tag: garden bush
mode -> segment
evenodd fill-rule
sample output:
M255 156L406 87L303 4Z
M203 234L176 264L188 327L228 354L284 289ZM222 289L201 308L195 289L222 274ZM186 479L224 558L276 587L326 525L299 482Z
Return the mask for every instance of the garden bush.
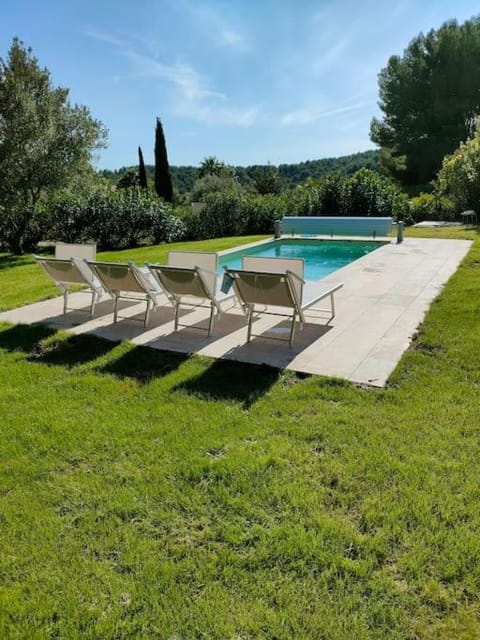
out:
M25 207L13 206L9 208L5 207L0 207L0 247L4 247L8 249L13 253L20 254L26 251L33 251L38 243L44 236L47 226L45 216L34 207L27 205Z
M423 193L418 196L413 198L410 203L411 207L411 215L414 222L425 220L438 220L449 221L455 219L455 207L453 202L448 198L437 193Z
M305 216L389 216L409 222L410 218L408 197L398 189L395 183L388 178L366 169L362 169L351 176L345 176L338 174L330 174L318 179L309 179L305 184L297 188L287 195L288 200L287 205L290 215Z
M142 242L168 242L183 238L184 232L184 225L172 212L171 206L163 202L155 195L134 188L119 190L101 189L85 195L66 192L59 195L45 207L45 215L48 221L48 239L75 242L94 240L101 248L125 248L135 246Z
M263 195L236 188L203 195L204 208L200 211L185 207L177 208L175 212L183 222L185 230L184 238L189 240L247 234L273 233L274 221L286 215L303 216L327 215L332 216L391 216L408 224L411 220L409 199L391 180L368 170L361 170L351 176L343 176L339 174L331 174L315 180L310 178L304 185L283 193Z

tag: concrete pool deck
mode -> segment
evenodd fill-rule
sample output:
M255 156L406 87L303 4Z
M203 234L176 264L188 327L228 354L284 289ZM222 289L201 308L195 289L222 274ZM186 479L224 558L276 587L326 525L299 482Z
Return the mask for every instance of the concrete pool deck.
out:
M133 320L134 316L141 318L145 307L144 303L123 303L120 313L124 318L114 325L112 321L112 302L108 300L98 304L94 320L86 314L90 297L80 293L70 295L69 304L76 309L62 316L63 298L59 297L0 313L0 320L23 324L42 323L77 334L89 333L115 341L126 339L138 345L145 345L153 348L271 366L303 373L342 377L354 382L377 386L384 386L431 304L467 253L472 243L464 240L424 239L408 238L401 244L392 243L384 245L325 278L321 282L343 282L344 286L335 294L336 316L328 325L321 317L308 317L303 331L297 331L294 347L290 350L287 343L256 337L246 345L246 319L238 307L228 309L217 319L212 336L208 338L205 331L183 326L177 333L173 333L173 308L166 304L151 313L149 326L144 328L143 323ZM272 330L272 335L284 337L287 323L272 316L262 316L254 324L255 333ZM208 309L198 309L182 311L182 322L203 327L207 325ZM309 291L315 292L315 282L308 282Z

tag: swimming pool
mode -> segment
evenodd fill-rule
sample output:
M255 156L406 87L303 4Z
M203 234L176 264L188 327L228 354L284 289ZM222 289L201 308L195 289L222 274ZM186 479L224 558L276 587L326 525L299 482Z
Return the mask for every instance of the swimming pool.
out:
M219 274L223 273L223 267L227 266L231 268L241 268L242 256L294 258L303 258L305 266L305 280L318 280L378 248L386 243L371 241L338 241L322 240L282 239L235 251L219 256Z

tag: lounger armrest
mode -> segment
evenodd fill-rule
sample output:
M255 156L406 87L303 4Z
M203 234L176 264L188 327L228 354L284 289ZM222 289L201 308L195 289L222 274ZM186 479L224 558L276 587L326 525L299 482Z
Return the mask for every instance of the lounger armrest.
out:
M134 274L141 284L149 294L157 295L164 292L159 284L157 284L157 280L154 276L151 280L149 275L145 274L134 262L130 261L129 260L128 264ZM149 269L149 274L153 273Z
M327 296L332 295L341 288L343 287L343 283L335 283L325 283L325 288L321 291L316 294L314 294L311 298L307 299L302 302L302 309L306 309L312 306Z
M101 298L106 293L105 289L100 281L90 266L84 258L80 258L72 257L71 260L78 270L89 283L92 288L96 291L97 295Z
M290 270L288 270L285 272L299 281L303 284L305 284L305 280L292 271Z

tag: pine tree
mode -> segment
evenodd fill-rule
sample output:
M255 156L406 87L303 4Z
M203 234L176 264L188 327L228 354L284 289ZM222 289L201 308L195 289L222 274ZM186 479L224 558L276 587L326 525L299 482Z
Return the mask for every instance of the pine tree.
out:
M167 155L165 140L162 125L159 118L156 119L155 142L155 148L154 152L155 156L155 189L158 196L168 202L172 202L173 198L173 190Z
M141 147L138 147L139 165L138 177L139 179L139 187L146 190L148 189L146 169L145 167L143 155Z

